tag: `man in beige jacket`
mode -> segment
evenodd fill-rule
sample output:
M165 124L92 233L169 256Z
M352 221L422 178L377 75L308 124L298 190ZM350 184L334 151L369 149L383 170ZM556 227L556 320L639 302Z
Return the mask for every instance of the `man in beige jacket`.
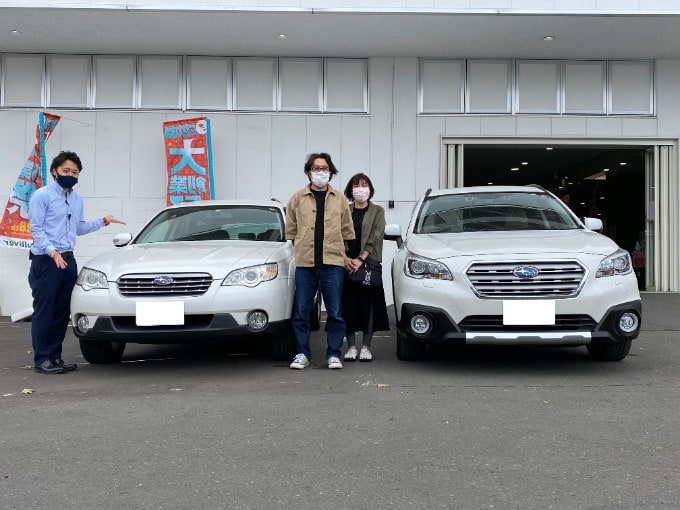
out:
M296 265L295 282L295 296L293 308L292 325L296 341L297 353L289 368L303 369L309 365L311 359L310 342L310 314L316 292L320 288L327 313L327 344L326 357L328 368L335 369L343 368L340 359L345 330L345 322L341 314L341 303L345 266L348 261L345 252L345 241L354 239L355 235L348 203L342 192L330 186L329 182L338 171L328 153L315 153L308 156L304 169L310 184L295 193L288 203L286 211L286 239L293 241Z

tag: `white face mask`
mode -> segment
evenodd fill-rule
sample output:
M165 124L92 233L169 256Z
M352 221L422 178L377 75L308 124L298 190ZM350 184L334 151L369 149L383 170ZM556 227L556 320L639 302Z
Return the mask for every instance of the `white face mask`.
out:
M330 179L330 172L316 171L317 172L311 171L311 181L313 185L317 187L322 188L327 185Z
M369 199L370 195L370 189L367 187L357 186L352 189L352 194L355 201L360 203L365 202Z

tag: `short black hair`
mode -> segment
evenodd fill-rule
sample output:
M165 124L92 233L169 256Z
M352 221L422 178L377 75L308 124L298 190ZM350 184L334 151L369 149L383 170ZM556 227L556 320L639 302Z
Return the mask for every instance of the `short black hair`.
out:
M76 164L79 171L82 171L82 165L81 161L79 157L75 152L69 151L61 151L52 161L50 168L50 172L51 172L61 166L64 162L69 160Z
M324 159L328 164L331 176L337 175L338 171L336 167L332 161L331 156L327 153L322 152L320 153L313 153L308 155L304 166L304 172L308 174L311 170L314 160L319 159Z
M368 185L370 192L369 197L369 201L374 195L374 187L370 178L366 174L362 173L358 173L351 177L347 184L345 189L344 194L348 199L352 201L354 200L352 192L352 189L362 181L365 181Z

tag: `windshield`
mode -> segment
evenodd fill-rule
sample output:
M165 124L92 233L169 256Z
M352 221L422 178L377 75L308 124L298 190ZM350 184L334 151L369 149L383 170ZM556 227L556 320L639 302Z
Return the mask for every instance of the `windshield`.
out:
M582 227L562 202L549 194L540 192L490 192L484 193L453 194L429 197L424 200L415 224L414 233L424 234L490 231L538 230L554 230L577 229Z
M273 207L260 207L244 205L240 206L181 207L164 210L149 223L139 234L133 244L178 241L235 240L268 241L283 241L283 219L280 209Z

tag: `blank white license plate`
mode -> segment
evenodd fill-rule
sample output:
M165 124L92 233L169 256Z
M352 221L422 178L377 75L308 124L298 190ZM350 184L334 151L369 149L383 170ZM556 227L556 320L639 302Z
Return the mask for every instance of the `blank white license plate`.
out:
M184 325L184 301L170 301L168 302L136 302L136 326L142 326Z
M555 325L555 300L505 300L503 303L503 325Z

